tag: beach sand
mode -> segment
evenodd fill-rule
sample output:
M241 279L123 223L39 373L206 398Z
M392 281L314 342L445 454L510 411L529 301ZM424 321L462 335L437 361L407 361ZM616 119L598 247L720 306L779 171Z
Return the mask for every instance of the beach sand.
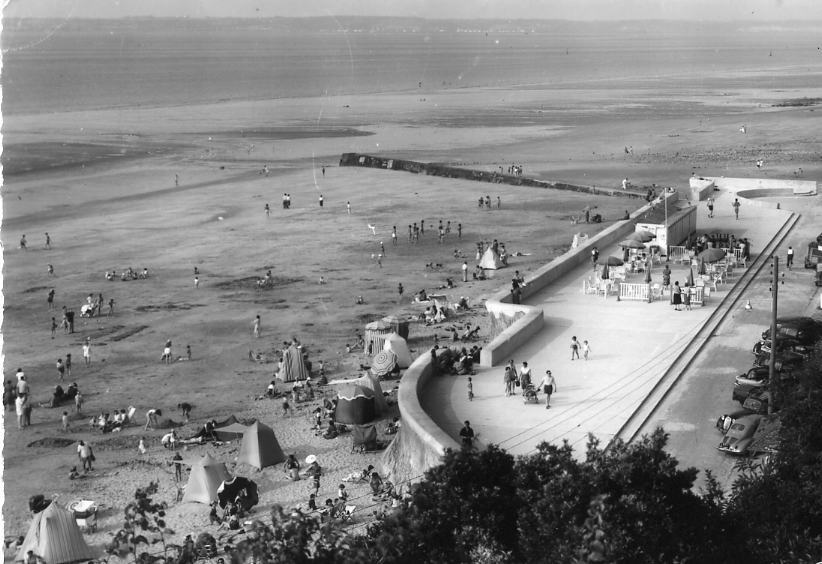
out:
M404 172L336 167L341 152L360 152L490 170L522 163L525 176L616 188L625 176L638 185L686 187L690 174L791 178L818 179L822 172L817 108L772 107L782 99L821 95L818 89L706 91L624 84L584 89L470 89L426 94L371 95L8 116L3 124L8 163L3 194L5 379L22 366L29 377L35 402L47 400L56 381L55 360L72 353L73 376L85 396L85 415L136 405L139 425L112 436L90 433L84 417L67 436L59 432L60 409L35 408L32 427L18 431L12 413L5 421L5 536L24 534L29 520L27 498L39 492L64 504L81 497L103 504L99 530L87 538L100 546L120 527L123 509L137 488L160 479L160 499L171 503L168 520L177 540L194 531L209 530L206 505L173 503L177 493L159 431L143 432L141 422L146 409L159 406L178 420L177 402L193 402L192 421L181 434L193 433L208 418L256 418L273 427L285 453L317 454L326 472L318 498L333 497L341 478L377 462L378 454L351 454L349 436L329 441L314 436L308 415L313 405L301 405L293 417L282 417L279 400L256 400L272 377L276 350L293 335L306 345L315 364L322 359L330 378L354 377L367 359L344 351L367 322L391 314L414 317L425 308L409 299L419 289L435 290L450 276L457 286L446 293L453 299L468 295L474 307L453 322L483 324L482 343L492 337L481 300L509 283L515 268L526 274L568 249L575 233L595 234L643 201L413 175ZM236 470L261 485L261 501L255 513L263 516L274 502L289 507L308 501L308 482L288 482L278 467L257 471L243 466ZM476 241L503 240L508 250L525 252L486 281L461 283L459 249L473 267ZM64 304L78 310L88 293L116 299L114 316L77 320L75 334L50 336L50 320ZM80 480L68 481L80 438L90 441L98 455L94 473ZM360 530L377 508L364 485L348 484L358 512L351 527ZM409 346L418 354L428 351L435 332L444 339L448 322L439 328L412 324ZM106 282L105 270L150 269L149 280ZM189 448L187 457L209 452L230 465L240 445ZM191 344L194 359L163 366L159 360L165 340L172 339L176 358ZM586 205L596 205L605 223L577 226L570 221ZM409 245L406 226L425 218L426 234L419 245ZM272 289L257 291L254 280L271 268L277 284ZM437 220L452 221L452 232L443 245L436 243ZM81 341L91 336L94 362L83 367ZM478 196L502 199L501 209L477 209ZM140 457L136 444L142 435L149 439L150 453ZM252 338L253 318L262 316L262 338ZM387 250L381 268L373 258L382 240ZM46 308L46 293L56 288L55 311ZM292 194L292 210L281 209L282 193ZM23 232L29 240L28 252L16 248ZM249 349L272 362L249 362ZM43 250L44 231L52 236L52 249ZM200 288L193 286L193 267L200 268ZM400 243L394 248L390 234L396 224ZM463 238L456 238L456 223L463 224ZM425 269L426 263L443 264L440 270ZM406 289L401 301L396 290L400 282ZM54 447L54 438L73 442Z

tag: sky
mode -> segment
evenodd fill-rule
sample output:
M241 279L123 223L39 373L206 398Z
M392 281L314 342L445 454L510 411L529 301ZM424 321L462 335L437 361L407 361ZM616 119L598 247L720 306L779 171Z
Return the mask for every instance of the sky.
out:
M750 22L765 22L779 20L822 20L822 0L3 0L5 17L43 17L114 18L131 16L182 17L295 17L345 15L402 16L451 19L487 18L492 19L561 19L586 21L652 19L709 21L714 20Z

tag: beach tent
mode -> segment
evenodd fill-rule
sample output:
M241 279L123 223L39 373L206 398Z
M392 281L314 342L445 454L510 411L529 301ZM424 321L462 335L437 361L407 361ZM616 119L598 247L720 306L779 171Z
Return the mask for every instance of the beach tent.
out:
M86 543L73 514L53 502L43 511L35 515L25 538L16 555L15 560L25 560L28 551L32 551L43 559L47 564L60 564L81 561L93 560L98 556Z
M234 422L222 427L215 428L214 434L217 440L225 442L242 438L245 432L249 427L240 423Z
M483 269L493 269L495 270L500 268L504 265L501 261L498 253L495 253L491 247L488 247L485 251L479 263L479 267Z
M362 425L373 421L376 417L376 411L374 398L374 394L371 390L361 389L358 393L349 397L339 396L335 412L335 421L339 423L346 424Z
M392 333L386 338L383 350L390 351L394 353L397 357L397 363L400 368L408 368L412 362L412 358L405 339L396 333Z
M259 469L283 462L286 458L280 446L273 429L259 422L256 422L245 430L237 461L239 463L245 463Z
M401 320L397 315L390 315L385 317L380 320L384 323L389 325L392 331L404 339L407 339L409 335L409 330L410 324L408 320Z
M309 374L304 362L301 348L293 344L283 351L283 359L280 377L283 382L301 381L309 378Z
M182 502L197 502L207 504L217 500L217 491L222 482L230 479L230 475L223 462L219 462L209 455L205 455L204 457L193 464Z
M341 423L348 424L363 424L372 421L377 417L389 411L389 407L385 399L378 377L366 372L360 378L343 380L335 380L328 383L334 385L338 393L338 398L336 412L336 420Z
M394 332L392 325L382 320L369 323L365 326L364 345L364 353L372 355L376 354L383 349L386 337L390 334Z
M259 502L258 488L256 483L246 477L236 476L229 480L222 482L217 491L217 496L220 507L225 508L228 503L236 500L238 496L241 496L244 511L248 511Z

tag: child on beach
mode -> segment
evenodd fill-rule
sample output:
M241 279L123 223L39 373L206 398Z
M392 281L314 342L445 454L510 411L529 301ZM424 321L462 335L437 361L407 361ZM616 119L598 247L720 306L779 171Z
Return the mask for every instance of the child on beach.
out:
M288 415L291 410L291 407L287 399L284 399L282 406L283 410L283 415L284 417Z
M62 416L62 428L63 432L68 432L69 430L70 425L69 420L69 415L67 411L63 411Z
M588 360L590 351L590 347L588 341L584 340L582 345L583 357L586 360Z
M472 378L468 376L468 397L469 401L473 401L474 396Z

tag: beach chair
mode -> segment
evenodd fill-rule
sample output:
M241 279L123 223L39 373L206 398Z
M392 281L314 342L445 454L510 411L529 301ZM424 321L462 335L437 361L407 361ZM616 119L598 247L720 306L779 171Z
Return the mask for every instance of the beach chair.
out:
M67 509L73 513L76 523L83 531L90 532L96 531L97 525L97 517L98 507L96 502L88 500L75 500L68 505Z

